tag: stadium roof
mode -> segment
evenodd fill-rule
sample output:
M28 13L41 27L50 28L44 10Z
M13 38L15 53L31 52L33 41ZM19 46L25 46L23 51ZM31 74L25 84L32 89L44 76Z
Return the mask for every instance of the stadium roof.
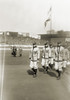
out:
M65 32L63 33L51 34L39 34L40 36L44 36L48 38L70 38L70 33L67 33Z

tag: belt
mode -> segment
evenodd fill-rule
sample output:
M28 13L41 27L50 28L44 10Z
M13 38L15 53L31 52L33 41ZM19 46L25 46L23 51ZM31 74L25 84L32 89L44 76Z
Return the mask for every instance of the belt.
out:
M42 58L46 59L50 59L48 58L46 58L42 57Z
M63 60L53 60L56 62L63 62Z
M36 62L38 60L30 60Z
M41 57L45 59L54 58L52 57L47 57L49 58Z
M48 58L52 58L54 57L50 57Z

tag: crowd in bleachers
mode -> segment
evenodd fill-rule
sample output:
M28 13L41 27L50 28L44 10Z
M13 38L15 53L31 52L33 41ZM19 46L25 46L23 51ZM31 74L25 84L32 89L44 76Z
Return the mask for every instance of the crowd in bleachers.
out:
M44 39L35 39L35 38L31 38L31 37L22 37L21 35L20 37L17 36L17 37L8 36L7 34L6 36L2 36L2 35L0 35L0 41L2 43L3 42L3 43L9 44L9 45L32 45L33 42L36 42L37 43L37 45L43 45L47 40L44 40ZM56 43L57 41L53 39L51 39L51 41L53 45L56 46ZM67 43L67 48L70 50L70 42L69 43ZM62 42L62 45L65 45L65 42L64 41L61 41ZM60 38L59 39L60 39ZM59 41L60 41L60 40Z
M42 44L46 42L46 40L37 39L29 37L16 37L6 36L6 44L14 44L18 45L16 44L21 45L19 44L24 45L32 45L32 44L35 40L37 44L40 45L44 45Z

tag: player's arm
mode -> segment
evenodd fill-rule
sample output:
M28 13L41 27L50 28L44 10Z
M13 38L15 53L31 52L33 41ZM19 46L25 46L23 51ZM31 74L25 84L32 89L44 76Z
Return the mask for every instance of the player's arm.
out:
M45 49L43 47L42 54L43 59L45 56Z
M38 61L40 58L40 49L38 47Z

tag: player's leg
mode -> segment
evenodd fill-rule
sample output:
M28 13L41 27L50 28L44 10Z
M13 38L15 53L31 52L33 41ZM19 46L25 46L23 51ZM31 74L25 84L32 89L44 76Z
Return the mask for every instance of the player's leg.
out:
M63 65L62 70L63 68L63 74L65 72L67 64L67 61L63 61Z
M50 58L46 59L46 71L48 74L49 66L49 59Z
M57 70L58 74L57 80L58 79L62 78L61 77L62 71L63 62L59 62L58 71Z
M32 70L35 75L35 71L33 65L34 67L33 61L30 61L30 67Z
M54 70L57 72L58 76L57 74L57 79L58 79L60 75L59 68L58 69L59 65L59 62L55 61Z
M36 60L34 63L34 72L35 70L34 77L38 76L37 75L37 71L38 67L37 62Z
M53 58L50 58L49 66L52 70L54 66L54 63Z
M44 74L45 72L45 68L46 70L45 65L45 60L46 59L42 58L42 67L44 70Z

